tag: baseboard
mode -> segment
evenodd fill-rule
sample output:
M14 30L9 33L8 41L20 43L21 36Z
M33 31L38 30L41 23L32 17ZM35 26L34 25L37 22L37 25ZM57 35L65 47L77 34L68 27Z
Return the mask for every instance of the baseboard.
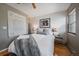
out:
M78 49L76 49L70 46L67 46L69 50L70 50L72 54L77 53Z

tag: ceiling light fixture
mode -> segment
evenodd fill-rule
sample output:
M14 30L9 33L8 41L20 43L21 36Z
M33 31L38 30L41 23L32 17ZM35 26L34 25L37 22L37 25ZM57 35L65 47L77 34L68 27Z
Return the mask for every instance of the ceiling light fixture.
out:
M35 3L32 3L32 6L35 10L36 8L36 7Z

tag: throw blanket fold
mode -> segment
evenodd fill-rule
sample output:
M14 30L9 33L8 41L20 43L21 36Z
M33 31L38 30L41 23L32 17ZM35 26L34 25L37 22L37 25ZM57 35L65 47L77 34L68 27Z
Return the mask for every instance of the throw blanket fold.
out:
M22 39L16 40L18 39L14 40L14 43L16 51L16 55L19 56L40 56L40 54L41 56L40 51L38 47L38 44L37 43L31 35L30 34L30 38L26 39Z
M40 56L41 54L40 53L40 49L39 51L38 45L34 38L31 36L30 35L29 44L29 48L32 56Z

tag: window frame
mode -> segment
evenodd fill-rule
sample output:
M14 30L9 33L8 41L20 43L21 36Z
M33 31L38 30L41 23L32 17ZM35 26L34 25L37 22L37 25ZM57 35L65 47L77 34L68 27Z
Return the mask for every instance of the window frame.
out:
M76 34L76 8L74 8L68 15L68 33ZM73 23L75 27L73 27L74 29L74 31L70 31L70 24L72 28ZM73 18L73 22L70 22L70 17L69 19L70 15L72 17L73 16L74 20Z

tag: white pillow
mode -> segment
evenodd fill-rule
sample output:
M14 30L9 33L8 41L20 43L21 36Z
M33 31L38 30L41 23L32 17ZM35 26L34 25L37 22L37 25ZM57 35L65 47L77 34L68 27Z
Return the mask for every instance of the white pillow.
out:
M40 30L40 27L37 31L37 34L44 34L42 27Z
M25 39L29 38L29 35L21 35L16 39Z
M44 29L46 34L48 35L52 35L52 33L51 29Z
M37 34L43 34L48 35L52 35L53 32L50 30L52 29L46 28L41 29L43 28L39 29L38 28Z
M43 32L43 30L44 29L40 28L36 31Z

